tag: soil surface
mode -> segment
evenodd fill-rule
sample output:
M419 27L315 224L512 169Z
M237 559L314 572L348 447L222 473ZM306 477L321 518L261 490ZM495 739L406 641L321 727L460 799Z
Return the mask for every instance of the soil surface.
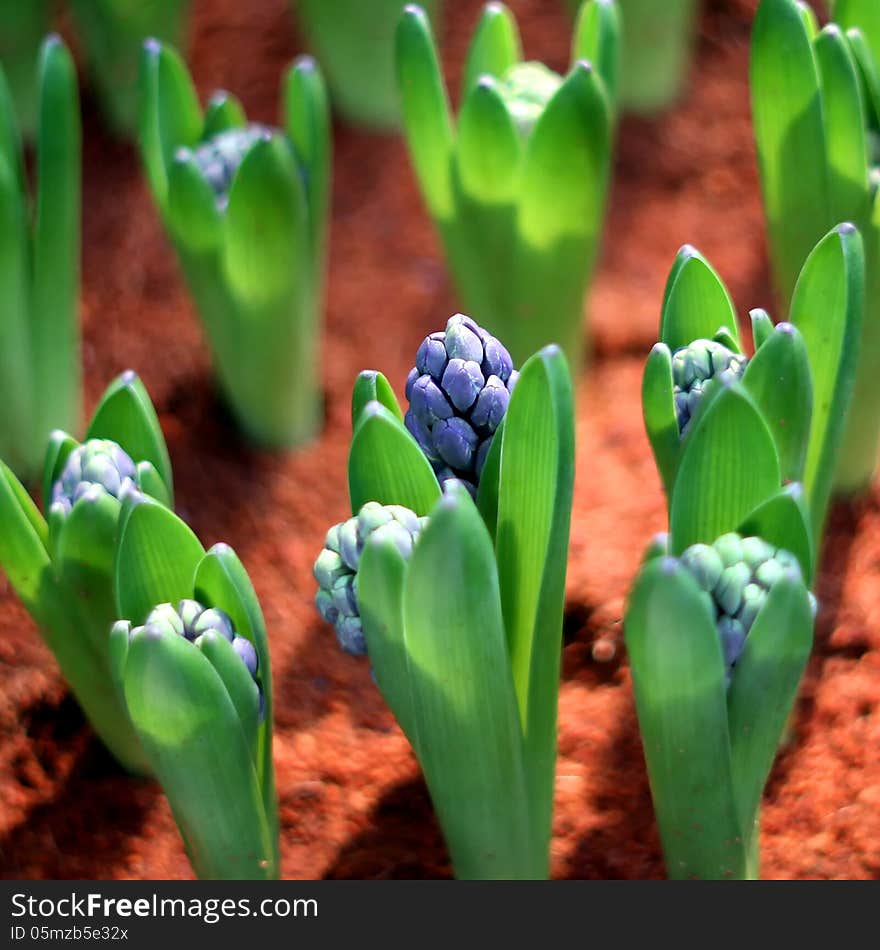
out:
M329 524L347 517L346 463L351 385L360 368L380 368L401 389L415 349L425 333L441 327L458 306L400 140L339 126L335 130L335 177L328 305L323 359L327 422L323 437L300 452L274 456L243 448L213 393L209 363L197 318L150 201L134 150L108 139L86 94L83 311L89 410L113 375L131 366L142 375L160 413L175 471L179 510L207 544L228 540L243 558L260 596L270 632L277 702L275 750L282 822L283 875L292 878L419 878L451 875L448 859L412 752L371 681L367 663L343 655L314 609L311 566ZM705 4L692 82L684 102L662 118L622 121L605 245L589 304L598 357L579 385L577 478L568 582L552 866L556 878L656 878L664 875L620 630L624 599L647 539L665 525L663 499L640 418L640 379L643 362L654 339L665 278L679 244L690 242L707 254L728 282L740 311L772 304L750 123L747 80L748 38L756 0L716 0ZM797 705L795 727L768 784L763 809L763 875L768 878L877 878L880 866L880 492L833 513L818 592L821 603L815 648ZM166 803L157 785L124 776L94 739L25 611L0 580L0 874L22 878L188 878L192 873ZM282 69L303 47L285 0L202 0L194 5L190 62L201 94L223 85L240 95L252 119L274 120ZM528 55L565 69L570 31L561 1L513 0ZM455 89L465 46L480 6L478 0L455 0L443 30L445 67Z

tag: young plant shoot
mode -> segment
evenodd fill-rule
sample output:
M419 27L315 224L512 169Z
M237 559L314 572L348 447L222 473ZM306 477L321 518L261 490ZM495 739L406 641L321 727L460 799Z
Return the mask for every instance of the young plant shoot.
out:
M100 98L101 107L108 125L118 136L129 137L136 133L138 106L138 61L143 41L150 36L181 49L183 45L190 0L69 0L76 31L84 47L90 79Z
M737 315L728 291L707 260L689 245L680 249L666 285L659 339L646 364L643 383L643 408L647 432L666 493L670 520L683 535L673 535L673 554L678 557L689 544L712 541L726 530L734 530L758 504L766 504L770 514L800 523L803 535L797 545L789 538L783 546L801 556L807 583L811 582L853 387L863 303L864 263L861 238L853 226L844 223L827 234L810 253L799 276L786 322L774 326L766 310L751 311L754 356L747 357L737 329ZM750 474L742 495L698 490L703 481L724 478L723 459L729 454L729 466L744 466ZM715 495L726 498L722 506Z
M834 9L839 21L820 30L809 6L796 0L762 0L754 23L751 57L751 97L757 148L773 269L778 292L785 297L792 293L800 270L813 245L838 221L852 221L864 238L866 267L865 315L858 345L858 366L852 403L835 474L834 489L842 493L863 492L871 482L877 462L880 439L880 377L876 371L880 355L880 204L877 200L880 111L880 26L875 2L839 2Z
M56 426L79 432L82 408L78 306L80 263L81 132L77 80L72 58L59 38L51 35L43 42L36 71L38 118L34 197L29 194L22 144L8 87L0 70L0 404L3 408L0 424L0 456L12 470L27 481L37 476L48 436Z
M652 0L617 0L621 22L621 62L618 97L620 109L650 115L670 107L681 95L690 67L693 43L699 9L699 0L666 0L662 3ZM582 0L566 0L573 16L579 11Z
M52 433L45 455L42 494L48 514L44 517L9 468L0 461L0 568L34 620L70 688L99 737L123 766L135 773L149 772L148 763L111 675L109 631L117 616L113 590L114 562L124 499L150 496L163 505L172 504L171 466L157 417L143 385L134 373L126 372L109 386L96 410L82 444L61 430Z
M39 108L37 87L33 83L38 60L40 47L50 27L52 0L0 0L0 64L5 75L9 93L14 104L18 124L22 137L28 141L32 139L36 130Z
M130 498L124 502L115 565L116 615L123 618L113 626L109 639L113 680L123 698L149 765L164 789L196 875L202 879L276 879L279 874L277 799L272 756L272 686L267 637L260 605L244 567L228 544L216 544L206 553L191 530L167 508L150 499Z
M407 142L422 194L445 248L447 262L464 305L472 317L503 338L518 363L550 342L560 343L572 366L579 367L584 353L583 308L603 223L611 151L618 52L618 16L614 0L591 0L583 5L574 34L572 66L564 78L538 62L523 62L516 21L502 3L488 3L473 37L465 65L461 110L453 118L428 17L419 6L408 5L398 26L396 49L397 72Z
M256 443L269 447L287 447L312 437L321 417L319 386L319 336L325 261L325 232L329 192L330 142L328 107L323 82L312 59L298 58L285 77L282 129L248 122L238 101L225 91L214 95L203 114L186 66L172 48L148 40L142 51L140 145L148 180L203 321L208 336L221 389L242 430Z
M292 0L295 13L324 72L334 106L348 121L389 130L400 123L400 109L394 64L394 43L395 29L405 5L405 0L336 0L332 4L322 0ZM439 16L441 0L425 0L420 6L436 25Z
M411 405L404 418L388 382L379 372L361 373L353 394L353 432L348 473L353 518L331 529L314 569L319 586L316 602L323 617L335 626L341 647L349 653L369 656L375 680L419 759L458 878L545 878L548 873L556 746L556 724L562 616L574 469L573 385L561 349L550 345L526 361L519 375L501 343L469 318L458 315L422 343L406 388Z

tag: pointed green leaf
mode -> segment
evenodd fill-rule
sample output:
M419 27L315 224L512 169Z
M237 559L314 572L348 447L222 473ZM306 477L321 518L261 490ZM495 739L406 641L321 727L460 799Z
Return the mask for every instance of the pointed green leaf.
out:
M411 3L405 9L397 29L395 46L397 79L401 100L404 128L410 154L428 209L434 218L447 219L452 215L453 203L450 176L450 164L454 141L454 133L450 107L429 19L420 7Z
M791 302L790 319L802 334L809 354L813 383L814 405L804 483L813 519L814 538L817 545L821 535L838 454L850 405L858 407L858 395L853 392L857 362L865 354L858 351L863 315L865 270L862 240L858 231L850 224L843 224L827 234L813 250L803 267ZM875 366L860 371L875 374Z
M814 45L821 83L823 117L828 153L829 208L833 221L862 220L868 208L868 147L865 133L866 117L858 69L841 30L838 26L830 23L819 35Z
M507 106L498 90L496 81L490 77L484 77L469 89L459 114L458 127L458 145L455 156L457 171L463 189L476 200L487 203L506 203L516 198L521 150L520 139Z
M484 6L479 23L471 39L465 61L461 95L464 101L483 76L488 76L501 80L508 70L522 59L521 43L516 21L510 10L503 3L491 2Z
M79 432L82 411L80 343L80 331L78 313L80 269L81 135L77 77L72 57L57 35L45 39L40 53L40 111L37 148L36 205L33 251L33 293L30 310L32 385L35 396L34 438L41 444L55 427Z
M813 393L809 360L804 339L793 324L781 323L773 331L749 362L742 379L743 384L754 400L768 425L776 443L781 475L784 481L802 481L807 456L812 412Z
M774 584L746 639L743 651L734 669L728 696L729 724L733 781L741 827L749 835L754 824L762 793L785 728L812 645L813 623L807 592L800 578L785 576Z
M705 878L741 878L745 873L745 851L736 808L730 758L723 660L711 600L682 566L672 558L655 558L642 567L630 596L625 617L625 633L641 735L668 876L674 879Z
M548 347L524 364L505 417L499 485L496 546L503 613L513 677L525 738L528 788L536 838L536 851L548 848L556 752L556 719L565 583L574 475L574 415L572 385L566 361L558 347Z
M779 489L781 482L779 466L773 437L755 404L739 384L722 389L707 411L692 423L685 438L670 507L671 549L677 555L694 542L711 543L722 534L735 530L753 509Z
M116 554L115 587L118 616L141 625L150 611L160 603L173 603L192 596L196 569L205 552L196 537L183 521L158 502L147 500L132 504L128 499L124 505L120 529L121 534Z
M285 298L296 284L298 265L309 260L309 226L304 187L288 142L276 134L255 142L241 163L232 182L225 218L226 232L224 268L232 293L245 307L264 304Z
M827 170L827 144L823 121L819 71L809 29L800 3L795 0L761 0L754 23L751 46L750 83L753 120L764 203L770 238L774 276L780 294L787 299L791 294L800 269L817 239L826 232L832 219Z
M263 807L257 774L236 710L218 673L203 654L183 637L145 629L131 639L125 673L125 700L154 771L167 796L196 874L203 879L265 879L277 876L271 837Z
M392 388L386 377L380 371L366 370L359 373L353 388L352 399L352 429L356 428L361 415L368 403L374 401L378 402L402 422L403 414Z
M173 498L173 483L170 459L159 421L146 389L137 374L129 370L117 377L106 390L93 416L86 435L87 439L97 438L115 441L136 461L149 461L156 469L166 486L169 495Z
M213 630L197 639L195 645L209 661L221 679L236 712L247 747L254 755L256 765L257 737L259 725L259 689L239 656L226 638Z
M247 117L242 105L236 96L225 90L219 90L212 94L207 104L205 111L202 138L209 139L228 130L244 127L247 123Z
M47 530L45 522L33 502L10 469L0 460L0 566L27 610L39 620L41 613L40 603L45 580L44 575L50 568L49 557L47 550Z
M835 0L832 13L835 21L845 29L856 27L862 31L868 42L875 61L880 62L880 8L874 0Z
M411 509L421 516L429 513L440 494L440 487L427 459L415 441L397 417L378 402L368 403L362 413L351 443L348 467L349 490L352 510L356 514L367 501L377 501L383 504L398 504Z
M815 560L809 511L801 483L794 483L786 486L761 504L747 516L743 523L736 529L739 534L746 536L757 536L779 548L789 551L797 557L804 577L808 584L812 582Z
M755 351L759 350L762 345L769 339L774 329L774 325L768 312L761 308L756 308L750 311L751 328Z
M477 505L480 512L494 542L496 541L500 484L501 465L503 442L504 417L496 430L481 471L477 494Z
M201 171L192 151L188 149L179 149L168 169L168 184L166 214L166 223L174 241L192 253L205 253L217 249L222 239L222 217L217 205L217 197Z
M403 599L407 565L394 542L380 539L369 539L362 554L358 569L358 602L370 660L378 686L386 702L418 755L419 743L406 651L403 610Z
M656 343L652 349L645 366L642 384L642 408L645 427L667 498L671 500L681 447L681 442L674 400L674 386L670 350L664 343Z
M872 127L876 129L877 125L880 121L880 69L878 63L869 46L866 37L860 29L852 28L846 31L846 38L852 56L858 67L863 86L863 103L867 119Z
M516 699L510 674L495 562L489 535L470 497L463 492L451 492L440 499L412 554L404 592L405 634L422 768L459 878L529 878L546 876L548 855L533 850L525 783L522 741Z
M692 246L684 245L679 251L666 288L661 316L660 339L673 352L699 339L712 339L720 327L726 327L738 341L736 311L726 286L708 261Z
M621 20L618 7L614 0L593 0L582 4L576 21L573 40L572 61L585 60L595 65L605 85L611 107L614 109L617 101L621 39Z

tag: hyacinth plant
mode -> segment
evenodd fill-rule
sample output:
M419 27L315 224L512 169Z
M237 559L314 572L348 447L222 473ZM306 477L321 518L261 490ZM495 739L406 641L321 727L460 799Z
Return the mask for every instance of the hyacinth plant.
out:
M121 696L150 767L164 789L196 875L203 879L275 879L279 876L278 814L272 753L272 682L267 637L260 605L244 567L228 544L215 544L207 553L191 530L167 508L153 500L130 495L123 503L113 576L118 620L108 636L112 681Z
M645 424L668 500L669 532L653 541L629 597L625 621L625 634L648 773L669 877L756 878L759 874L759 811L762 792L790 715L811 646L815 601L810 592L835 462L853 382L865 276L861 240L853 225L841 225L823 238L806 260L792 299L790 321L774 326L765 310L751 311L753 355L744 352L730 295L709 263L690 246L680 250L668 281L661 315L661 339L648 358L642 386Z
M782 518L800 526L800 542L782 545L800 556L807 581L811 582L829 502L832 481L853 389L864 292L864 258L860 234L851 224L841 225L828 233L810 253L799 276L786 322L774 326L766 310L751 311L753 355L747 356L738 329L737 314L725 285L706 259L690 246L681 248L668 279L662 308L660 336L647 361L643 382L643 408L646 427L665 490L673 533L673 553L677 556L690 544L709 541L755 516L752 528L763 526L764 518ZM748 466L749 478L741 496L710 487L735 464ZM726 509L736 504L736 517Z
M560 343L573 367L579 366L584 353L583 309L603 222L611 151L618 53L618 16L614 0L591 0L583 5L575 30L571 70L563 78L539 62L523 62L515 18L502 3L488 3L473 36L465 64L461 110L453 119L428 18L418 6L407 6L397 30L396 59L405 133L422 195L444 245L447 261L466 311L503 340L518 363L548 343Z
M775 283L783 298L792 293L801 267L815 242L837 221L852 221L864 236L866 265L865 315L858 347L858 367L852 405L835 476L835 490L844 493L862 492L870 484L877 462L880 439L880 379L875 369L880 356L880 204L877 200L880 109L880 20L876 3L843 0L834 6L836 21L819 30L812 10L796 0L762 0L753 27L750 82L755 134Z
M421 344L407 387L410 405L405 418L384 375L362 372L353 391L353 432L348 471L352 518L332 528L315 566L318 610L335 626L341 646L352 654L368 654L376 682L418 756L458 878L545 878L548 873L556 746L556 723L562 616L574 466L573 386L561 349L550 345L529 359L517 375L507 349L470 319L459 315Z
M330 138L328 107L322 78L313 60L303 56L292 65L285 78L282 129L248 122L239 102L229 93L216 92L203 113L186 66L173 49L151 40L142 49L140 146L149 183L205 326L222 392L240 427L254 442L272 448L297 444L315 434L321 416L318 348L325 265L325 234L329 192Z
M689 72L699 4L698 0L667 0L663 4L653 0L617 0L621 19L621 64L618 97L620 109L645 114L652 114L670 107L681 94ZM574 16L580 10L581 0L565 0Z
M37 475L47 438L53 428L62 427L78 432L81 418L81 382L78 307L80 263L81 132L76 74L69 52L57 36L45 39L29 82L37 89L39 109L34 196L29 193L24 154L9 89L0 70L0 404L4 407L0 427L0 456L18 475L28 480Z
M49 28L53 0L0 0L0 63L5 74L9 92L15 107L18 124L22 137L28 140L32 138L36 130L39 109L37 89L34 84L34 75L38 60L40 46Z
M136 375L129 371L111 383L97 407L82 443L58 429L51 435L45 455L42 491L45 517L7 466L0 462L0 566L55 657L62 674L99 737L123 766L135 773L147 773L150 768L111 676L108 633L117 616L114 597L114 563L122 505L127 497L149 497L169 506L172 500L172 476L167 450L155 412L143 385Z
M145 39L152 36L179 49L184 43L190 0L74 0L69 0L76 32L84 48L90 80L97 91L104 116L109 126L118 136L129 137L136 132L138 111L138 65L141 48Z
M394 42L395 30L405 5L405 0L336 0L332 4L322 0L292 0L296 18L306 35L310 46L325 72L330 95L335 108L347 119L353 122L382 129L393 129L400 123L400 109L394 64ZM421 6L434 24L438 21L442 0L424 0Z

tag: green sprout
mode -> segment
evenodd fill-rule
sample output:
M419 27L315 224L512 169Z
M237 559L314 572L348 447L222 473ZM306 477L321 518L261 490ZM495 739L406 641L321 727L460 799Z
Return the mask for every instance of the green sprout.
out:
M321 417L318 348L325 265L325 232L329 196L330 140L328 108L321 75L311 58L298 58L287 74L284 87L283 130L248 122L239 102L227 92L215 93L203 115L186 65L170 47L148 40L142 52L140 146L150 187L206 328L221 389L239 425L254 442L273 448L300 443L313 435Z
M678 556L688 545L713 539L742 525L769 541L766 522L782 518L798 536L778 545L801 556L806 580L811 581L827 511L831 487L853 389L863 299L864 261L860 234L851 224L842 224L827 234L811 252L801 271L791 303L788 322L774 326L766 310L751 311L753 356L747 357L737 329L737 315L729 293L709 262L690 246L681 248L670 274L663 303L660 336L647 361L643 382L643 409L646 428L666 494L672 528L672 554ZM748 478L740 482L738 473L746 466ZM737 482L737 491L716 488Z
M458 878L545 878L548 874L556 747L556 729L561 631L574 467L573 385L561 349L550 345L529 359L517 375L507 349L469 318L458 315L422 343L406 388L410 404L405 420L386 378L377 372L362 372L353 391L353 431L348 470L352 519L331 528L315 566L318 607L348 653L369 655L375 680L419 759Z
M57 36L49 36L42 45L37 70L39 108L34 197L29 194L24 156L10 92L0 70L0 400L4 417L0 425L0 455L21 478L31 479L38 471L46 440L54 427L79 430L82 407L78 307L80 264L80 198L81 134L76 72L69 52Z
M0 566L54 655L63 676L99 737L124 767L138 774L150 769L111 676L108 632L117 615L113 590L114 562L124 501L149 496L166 506L172 502L172 480L169 458L158 420L142 383L133 372L125 372L109 386L95 412L82 444L61 430L52 433L45 456L42 494L47 510L45 518L8 467L0 461Z
M583 306L602 230L610 162L617 67L618 21L614 0L593 0L584 4L574 33L572 67L564 78L537 62L523 62L516 22L503 3L488 3L472 40L465 65L461 110L453 119L428 18L418 6L407 6L398 27L396 60L405 131L410 154L427 208L443 241L448 263L464 305L477 321L504 338L515 359L521 362L545 344L558 341L572 366L579 367L584 351Z
M668 0L660 4L655 0L617 0L621 21L621 66L618 98L621 109L643 114L653 114L670 107L681 94L689 70L699 5L698 0ZM577 14L583 0L566 0L573 14Z
M39 108L37 89L34 85L34 74L39 56L39 49L50 26L52 0L0 0L0 62L8 84L8 90L15 107L18 125L23 139L30 140L36 131Z
M249 577L233 550L227 544L216 544L206 553L192 531L167 508L149 499L130 497L123 504L115 565L115 595L118 620L109 636L112 680L122 697L149 765L165 791L196 875L202 879L275 879L279 876L278 814L272 753L272 685L268 644L263 616Z
M359 124L381 128L393 128L400 123L400 111L394 66L394 40L395 30L406 0L336 0L332 4L322 0L292 0L296 15L325 74L334 106L348 119ZM424 0L421 6L435 24L438 19L442 0Z
M852 221L864 236L866 269L865 315L861 332L855 389L834 480L834 489L842 493L863 492L871 482L878 459L880 440L880 378L875 370L880 354L880 204L877 200L878 166L877 144L880 127L880 26L875 3L838 2L834 9L839 21L819 30L814 14L798 0L762 0L753 27L750 82L755 134L774 276L779 293L785 298L792 292L800 269L814 244L838 221Z
M672 878L753 879L759 877L759 812L762 793L791 711L811 647L815 603L806 586L801 562L784 548L758 537L729 531L717 538L693 543L674 557L663 537L654 542L631 591L625 617L625 636L633 681L639 725L668 876ZM726 482L714 487L716 501L723 504L728 496Z
M121 136L130 137L136 130L138 107L138 60L143 41L151 36L179 48L183 45L189 0L69 0L76 31L83 44L90 78L98 93L102 110L111 129Z

